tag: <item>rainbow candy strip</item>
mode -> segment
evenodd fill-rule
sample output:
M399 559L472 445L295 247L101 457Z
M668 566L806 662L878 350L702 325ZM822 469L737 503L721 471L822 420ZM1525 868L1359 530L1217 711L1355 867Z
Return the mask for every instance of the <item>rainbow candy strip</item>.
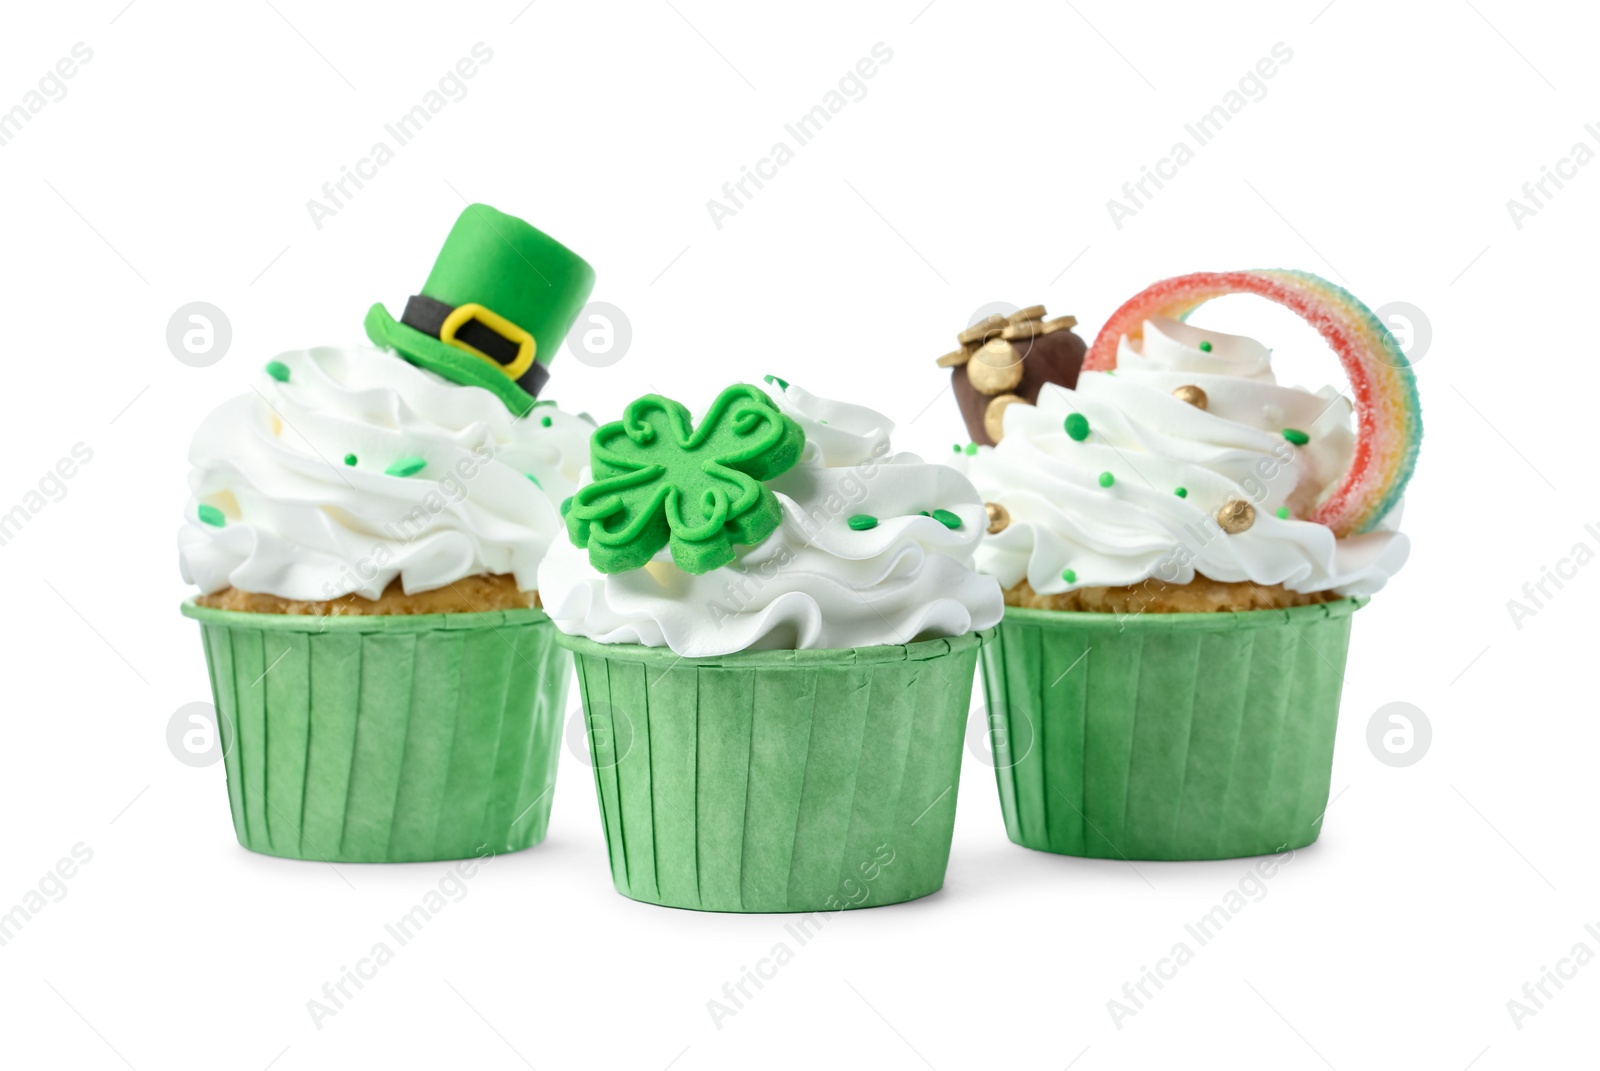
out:
M1122 305L1100 331L1083 364L1084 371L1115 369L1120 338L1140 339L1146 319L1161 316L1182 320L1202 304L1217 297L1239 293L1256 294L1288 308L1318 330L1338 356L1351 382L1358 423L1357 442L1349 469L1307 519L1326 525L1339 537L1372 530L1399 501L1414 469L1422 433L1420 406L1413 370L1392 334L1365 305L1344 289L1313 274L1294 270L1270 269L1190 274L1157 282Z

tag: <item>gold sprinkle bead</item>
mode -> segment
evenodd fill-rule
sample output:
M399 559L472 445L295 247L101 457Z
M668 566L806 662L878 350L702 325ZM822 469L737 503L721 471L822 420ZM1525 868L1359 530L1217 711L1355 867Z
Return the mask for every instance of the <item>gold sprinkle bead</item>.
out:
M1217 511L1215 518L1220 527L1228 534L1239 534L1253 527L1256 516L1255 508L1248 501L1235 499L1227 502Z
M984 415L984 428L990 439L997 443L1003 438L1004 432L1003 416L1007 408L1016 404L1027 404L1024 399L1015 394L1007 393L995 397L989 402Z
M990 534L997 534L1005 530L1010 525L1010 515L1006 508L998 503L986 502L985 508L988 519L988 525L986 531Z
M1019 384L1023 377L1023 366L1021 357L1011 343L995 338L978 349L966 366L969 381L975 390L986 395L997 395L1011 390Z
M1021 309L1007 317L1008 323L1015 324L1026 321L1041 320L1046 314L1046 307L1042 305L1034 305Z
M993 335L999 334L1005 327L1007 322L1005 317L998 314L993 314L959 333L956 340L964 346L973 343L981 343Z
M1177 399L1203 411L1208 409L1208 398L1206 392L1197 385L1182 385L1173 390L1172 394Z

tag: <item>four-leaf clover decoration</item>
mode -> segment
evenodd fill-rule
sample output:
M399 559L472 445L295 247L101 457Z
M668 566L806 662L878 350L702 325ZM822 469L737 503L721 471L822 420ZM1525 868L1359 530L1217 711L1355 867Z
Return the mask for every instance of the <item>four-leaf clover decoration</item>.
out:
M699 575L733 561L735 544L754 545L767 538L782 523L782 509L774 494L761 482L785 473L799 458L806 440L801 426L778 410L768 395L754 386L739 383L722 391L696 429L685 406L653 393L629 403L621 420L598 427L591 440L592 482L579 490L565 513L568 533L575 546L587 547L592 565L605 574L641 568L666 544L680 569Z

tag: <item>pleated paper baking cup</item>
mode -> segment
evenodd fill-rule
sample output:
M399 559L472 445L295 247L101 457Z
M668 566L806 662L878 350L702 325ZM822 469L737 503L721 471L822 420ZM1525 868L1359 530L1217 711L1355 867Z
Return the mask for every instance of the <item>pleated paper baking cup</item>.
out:
M567 681L567 658L545 613L534 609L468 613L326 617L218 611L185 603L183 613L201 624L225 756L227 787L236 834L243 847L269 855L334 862L395 862L452 859L519 850L540 842L546 833L554 786Z
M983 672L997 781L1008 836L1020 846L1069 855L1134 860L1196 860L1258 855L1304 846L1317 838L1328 799L1334 741L1352 615L1364 598L1294 608L1233 613L1116 615L1007 608L997 638L983 649Z
M943 884L951 843L965 727L978 650L992 631L948 639L840 650L749 652L710 658L682 658L669 650L562 637L574 651L615 889L627 897L657 905L730 912L813 912L891 904L930 895Z

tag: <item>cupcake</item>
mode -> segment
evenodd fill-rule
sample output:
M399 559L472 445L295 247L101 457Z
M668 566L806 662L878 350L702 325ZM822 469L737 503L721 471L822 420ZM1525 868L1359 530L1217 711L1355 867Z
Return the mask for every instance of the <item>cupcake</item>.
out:
M1402 491L1413 470L1421 429L1414 377L1397 343L1372 313L1344 290L1304 272L1258 271L1192 275L1160 282L1122 306L1091 347L1075 386L1045 385L1033 405L1008 405L998 445L959 451L958 462L986 500L990 521L976 563L1002 585L1007 609L997 638L982 654L1001 803L1009 837L1022 846L1072 855L1137 859L1204 859L1262 854L1306 845L1317 838L1328 796L1334 736L1352 616L1406 561L1410 542L1397 529ZM1354 396L1278 386L1264 345L1187 323L1187 314L1212 297L1237 293L1261 295L1291 309L1315 326L1343 361Z
M553 791L568 665L539 602L536 572L550 544L563 536L557 504L576 489L593 424L536 398L550 361L593 283L586 263L523 221L475 204L461 214L424 289L397 322L378 307L368 315L369 336L383 347L324 347L286 353L266 362L250 392L225 403L203 421L190 449L190 498L178 538L181 575L199 591L182 609L201 624L220 727L235 831L242 846L269 855L338 862L385 862L459 858L522 849L543 839Z
M1003 612L999 589L971 566L986 520L982 501L962 474L891 449L892 422L868 408L820 398L768 376L769 392L742 384L724 390L697 424L679 403L650 394L629 404L622 420L598 428L591 444L592 478L565 508L568 539L553 544L538 577L545 608L575 654L615 888L628 897L659 905L738 912L820 911L894 903L928 895L941 887L949 854L966 717L978 650Z

